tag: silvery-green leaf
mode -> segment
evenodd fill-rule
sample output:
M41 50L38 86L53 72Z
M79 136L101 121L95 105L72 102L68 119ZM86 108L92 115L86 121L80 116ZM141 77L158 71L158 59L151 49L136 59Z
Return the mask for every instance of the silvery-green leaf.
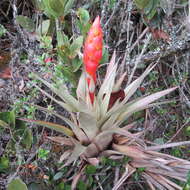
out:
M110 116L109 119L102 125L101 130L106 130L113 127L115 123L115 122L117 119L120 113L116 113L112 115L111 114L111 118Z
M125 95L126 95L124 100L122 101L126 103L130 98L136 91L139 87L143 81L144 79L150 72L155 66L156 64L152 66L151 64L148 68L147 68L143 74L130 84L126 87L124 91L125 91Z
M93 142L95 142L96 146L98 146L99 151L101 151L105 149L111 142L113 138L114 130L106 130L100 133L94 138Z
M139 110L133 112L129 112L129 113L124 116L126 117L121 117L121 116L123 112L120 112L120 116L118 116L118 117L115 124L116 125L120 126L122 123L126 121L126 119L127 119L131 116L136 112L140 111L154 107L159 106L161 105L170 103L172 101L164 101L162 102L152 103L140 108L139 109ZM113 114L113 115L117 114L117 112ZM127 108L126 109L127 111Z
M71 130L66 127L62 125L50 122L47 122L39 120L25 119L20 119L20 120L33 123L39 125L46 127L50 129L55 130L59 132L63 133L68 136L74 136L74 133L71 131L73 130Z
M113 91L111 92L118 92L121 88L121 86L126 76L127 72L126 72L124 73L123 73L121 77L120 77L116 83L113 88Z
M86 81L86 75L84 71L83 71L79 80L79 81L76 92L77 94L77 98L79 99L83 99L81 100L85 101L86 93L86 84L87 86Z
M36 85L34 85L40 92L41 90L41 94L42 93L49 98L55 102L69 112L73 112L74 111L72 107L61 101L59 101L49 94L40 88Z
M144 79L155 66L156 65L150 65L140 77L138 78L125 88L125 95L126 95L123 101L122 101L118 104L114 104L113 106L106 114L102 119L103 120L99 123L105 122L104 121L109 118L108 117L114 113L119 112L125 108L123 107L131 97L136 91L140 85L143 81Z
M70 94L67 89L67 87L62 82L61 86L60 84L58 88L54 87L54 86L43 79L36 75L34 75L36 79L37 78L39 80L49 88L58 96L65 102L67 106L71 107L73 111L77 111L78 109L78 103L76 99L71 95Z
M114 50L114 52L111 59L109 64L108 65L106 72L106 74L105 79L109 73L110 73L116 63L115 61L116 57L116 53Z
M110 63L108 67L106 75L103 83L100 89L98 94L97 99L99 101L100 105L101 116L104 117L108 109L111 93L112 93L115 81L117 67L117 63L115 63L115 52Z
M102 118L98 120L98 126L102 126L109 118L110 117L111 117L118 114L119 112L120 114L120 111L123 107L124 103L122 101L121 103L119 99L118 99L111 108L110 111L109 109L107 113L106 111L106 114L102 117L100 117ZM116 110L118 111L115 111Z
M109 64L108 65L105 77L102 85L101 86L100 90L99 90L97 98L101 101L105 93L110 91L109 86L108 88L107 82L109 82L109 79L112 83L113 79L114 75L115 77L115 73L111 73L117 69L117 64L115 62L115 58L116 56L115 51L114 53Z
M66 163L65 162L64 166L70 165L69 164L78 159L80 155L84 153L86 149L87 148L79 143L77 143L76 145L75 143L75 147L74 150L73 150L71 155L68 159Z
M150 104L160 98L175 90L178 87L173 87L175 88L172 88L158 92L151 95L145 97L137 101L126 107L126 111L125 112L121 114L120 118L123 119L129 114L139 111L143 109Z
M94 104L92 112L93 112L93 115L96 119L98 122L100 120L101 116L100 104L98 102L96 96L94 99ZM97 125L99 126L98 123Z
M132 100L125 104L123 102L119 102L118 100L118 104L116 104L113 108L112 110L112 108L108 111L106 115L109 117L110 117L115 114L119 113L121 114L125 112L129 106L138 101L143 99L143 98L147 96L141 96L143 97L139 97L137 98Z
M96 135L98 131L97 125L95 117L92 116L88 114L84 113L79 113L78 119L79 123L79 127L82 128L85 133L89 139L91 141Z

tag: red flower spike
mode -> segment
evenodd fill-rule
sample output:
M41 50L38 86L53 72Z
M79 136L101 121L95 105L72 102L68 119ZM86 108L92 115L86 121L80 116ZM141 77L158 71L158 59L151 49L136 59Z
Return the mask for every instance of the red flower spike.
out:
M49 57L45 59L44 62L47 63L52 62L52 58Z
M103 34L102 29L100 23L100 18L101 17L97 16L90 29L84 46L84 53L83 60L86 72L91 76L89 77L87 77L88 86L90 86L91 82L94 82L95 85L96 81L96 72L100 61L102 57L103 38ZM94 101L94 92L91 92L89 93L92 104ZM93 81L90 80L94 79L93 80Z

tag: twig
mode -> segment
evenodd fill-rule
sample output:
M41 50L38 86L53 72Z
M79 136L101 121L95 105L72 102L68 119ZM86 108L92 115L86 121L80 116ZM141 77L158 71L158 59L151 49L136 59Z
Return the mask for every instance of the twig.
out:
M107 26L110 22L112 18L116 12L117 10L120 6L121 0L119 0L114 7L113 11L112 12L112 13L107 21L103 26L103 28L106 28Z
M95 179L97 180L98 185L100 189L101 190L103 190L103 188L99 180L99 179L98 175L95 175Z
M137 58L134 65L133 69L129 77L127 84L129 85L131 82L133 78L135 72L139 63L140 63L141 59L141 58L143 55L145 51L146 50L151 38L151 35L149 35L146 40L142 50L140 54Z
M190 141L182 141L184 142L179 142L166 144L155 146L151 146L146 148L146 151L153 151L162 149L174 147L179 146L190 145Z
M120 168L118 166L115 170L115 175L114 182L114 186L116 184L119 178L119 176Z
M126 179L132 175L136 170L136 169L128 165L126 166L126 170L122 176L119 180L114 186L112 189L113 190L118 190L120 186L124 183Z
M180 40L180 38L177 42L170 44L172 45L167 46L165 45L161 46L159 50L153 51L150 52L146 54L141 57L141 64L147 64L151 63L155 61L159 58L161 58L162 59L170 56L170 57L176 54L183 53L189 50L190 48L190 37L188 37L188 38L184 40ZM135 66L134 65L139 56L137 56L131 60L130 63L131 66Z
M129 50L130 54L131 52L139 42L144 36L148 31L149 29L149 27L146 27L137 39L130 48L130 52Z

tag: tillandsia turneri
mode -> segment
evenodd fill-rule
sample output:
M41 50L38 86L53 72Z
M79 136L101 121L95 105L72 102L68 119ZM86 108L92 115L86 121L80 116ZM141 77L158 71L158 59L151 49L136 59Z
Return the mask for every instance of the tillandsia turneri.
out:
M126 167L126 171L121 178L112 189L117 190L122 183L122 180L127 178L139 168L144 168L142 175L151 189L181 189L181 187L170 180L170 178L185 181L187 174L190 169L190 162L185 160L181 159L165 154L156 151L165 147L164 145L152 147L147 146L144 137L145 131L135 133L130 130L135 126L135 122L127 125L124 124L134 113L167 102L152 103L160 98L174 91L177 87L170 88L150 95L145 95L136 99L133 98L135 93L147 75L154 69L155 65L149 65L142 75L122 89L121 86L125 78L126 72L116 81L118 63L116 60L116 53L114 52L110 62L107 67L105 78L95 94L96 71L102 54L102 30L100 24L100 19L98 16L92 25L85 44L84 51L84 69L79 80L78 86L76 91L77 97L72 96L64 82L57 80L56 84L48 82L34 73L34 77L39 80L53 92L58 98L48 93L41 88L34 84L41 92L64 109L70 114L69 119L52 110L39 106L35 106L40 110L48 112L63 120L67 125L65 126L55 123L36 120L22 119L29 122L55 130L61 133L61 137L57 136L48 138L53 141L69 147L60 158L60 162L64 161L64 165L68 165L79 158L86 161L80 163L98 163L100 156L109 156L113 154L126 155L131 158ZM75 190L76 179L71 188ZM94 88L92 92L91 83L93 79ZM76 176L79 180L80 171ZM114 96L114 101L111 101L112 96ZM115 97L118 93L119 98ZM167 143L167 147L171 147ZM96 50L99 53L95 54Z
M91 101L93 104L94 100L94 95L96 79L96 72L100 61L102 57L103 38L103 34L102 29L100 23L100 18L101 17L97 16L90 29L86 40L85 42L84 49L83 61L87 75L87 80L89 88Z

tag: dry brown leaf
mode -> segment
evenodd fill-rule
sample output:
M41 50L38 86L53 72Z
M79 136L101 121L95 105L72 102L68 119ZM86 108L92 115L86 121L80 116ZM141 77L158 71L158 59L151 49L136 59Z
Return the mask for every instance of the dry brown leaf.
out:
M150 28L150 30L154 39L161 39L167 42L170 41L170 37L169 34L160 29L156 29Z
M154 186L158 189L160 190L164 190L166 189L153 178L151 178L153 177L147 174L148 173L143 172L142 175L146 180L147 181L148 181Z
M126 143L130 142L130 139L127 138L119 135L114 135L114 141L117 142L118 145L126 144Z
M130 177L130 176L137 170L128 164L126 166L126 170L123 174L121 178L119 180L114 186L112 189L113 190L118 190L120 186L124 183L126 179Z
M130 157L137 159L148 159L149 157L145 154L144 153L139 147L135 146L131 145L133 146L119 145L113 144L112 146L114 150L116 150Z
M98 166L98 165L100 161L98 158L87 158L87 160L86 158L87 162L91 164L91 165Z
M160 184L164 186L167 190L176 190L168 183L169 179L168 181L165 177L161 177L160 175L153 174L151 173L147 173Z
M76 175L74 176L71 187L71 190L75 190L78 182L80 178L83 173L83 172L86 167L86 165L84 166L83 167L80 172Z
M158 176L172 186L179 190L182 190L182 187L181 187L175 183L170 180L169 180L161 175Z
M7 67L3 69L0 73L0 78L4 79L8 79L12 78L11 73L11 68L9 67Z
M151 182L147 180L147 184L148 184L151 190L156 190L152 183Z

